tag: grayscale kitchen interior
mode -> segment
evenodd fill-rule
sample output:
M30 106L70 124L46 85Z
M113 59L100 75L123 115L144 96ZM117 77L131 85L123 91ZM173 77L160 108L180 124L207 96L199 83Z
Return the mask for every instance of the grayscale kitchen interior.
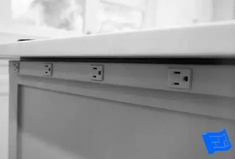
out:
M0 0L0 159L213 159L235 159L235 0Z

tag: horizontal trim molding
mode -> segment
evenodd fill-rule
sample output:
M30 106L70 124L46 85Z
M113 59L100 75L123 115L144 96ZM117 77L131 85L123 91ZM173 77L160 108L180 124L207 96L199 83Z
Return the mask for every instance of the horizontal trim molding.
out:
M126 103L135 105L160 109L184 113L188 113L192 114L224 119L229 120L235 120L235 109L234 105L235 101L235 98L216 96L183 93L158 90L154 90L134 88L117 86L107 85L102 85L93 83L79 82L69 82L64 80L48 79L43 79L35 77L29 77L23 76L19 78L18 84L22 87L29 87L51 91L94 98L104 100L110 100L110 101Z
M104 81L92 81L90 76L92 63L76 62L49 62L53 64L53 72L52 76L48 77L42 76L43 65L48 62L26 62L22 61L24 62L20 62L20 68L19 75L30 76L34 76L44 78L60 79L62 80L75 81L95 83L122 86L158 90L163 90L177 92L183 92L197 94L214 95L218 96L235 97L235 87L234 83L235 79L235 66L227 65L217 65L219 66L211 65L185 65L163 64L145 64L109 63L97 63L104 65ZM192 78L192 89L173 89L168 87L167 79L168 80L167 74L169 68L187 68L192 70L193 77Z

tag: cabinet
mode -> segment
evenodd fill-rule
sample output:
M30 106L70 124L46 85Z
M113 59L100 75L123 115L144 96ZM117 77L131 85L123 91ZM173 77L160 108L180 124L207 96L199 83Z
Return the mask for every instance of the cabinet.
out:
M106 61L98 59L84 61L64 60L43 59L39 60L28 60L10 61L10 159L49 159L53 158L62 159L150 159L154 158L169 159L209 159L202 138L203 133L209 131L219 131L226 127L232 143L235 143L235 84L235 66L231 64L224 65L206 64L198 64L196 60L189 64L180 63L176 64L167 58L164 63L133 62L129 59L118 62L114 60ZM167 82L167 68L190 68L193 72L191 89L186 90L169 88ZM95 63L104 66L104 79L100 81L92 80L90 74L91 68ZM227 152L214 154L214 159L231 159L235 157L234 149ZM45 64L51 64L53 70L50 76L43 74Z

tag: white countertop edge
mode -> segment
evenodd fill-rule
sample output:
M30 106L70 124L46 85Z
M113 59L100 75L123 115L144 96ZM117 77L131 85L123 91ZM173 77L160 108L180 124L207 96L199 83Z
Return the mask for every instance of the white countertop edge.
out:
M178 28L158 29L134 32L118 33L108 34L90 35L79 37L45 40L38 40L0 45L0 57L10 58L27 57L173 57L228 57L235 57L235 22L227 22L225 23L219 23Z

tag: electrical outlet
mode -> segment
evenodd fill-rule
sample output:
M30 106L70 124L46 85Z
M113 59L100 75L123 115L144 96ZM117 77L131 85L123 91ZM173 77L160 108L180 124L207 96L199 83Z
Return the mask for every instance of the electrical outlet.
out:
M49 63L47 63L43 65L43 73L42 71L43 75L44 76L52 76L53 66L53 64Z
M191 69L172 68L169 68L168 71L168 86L172 88L185 89L190 89L191 87L192 76L192 72Z
M91 65L91 79L95 81L100 81L104 80L104 66L102 65Z

